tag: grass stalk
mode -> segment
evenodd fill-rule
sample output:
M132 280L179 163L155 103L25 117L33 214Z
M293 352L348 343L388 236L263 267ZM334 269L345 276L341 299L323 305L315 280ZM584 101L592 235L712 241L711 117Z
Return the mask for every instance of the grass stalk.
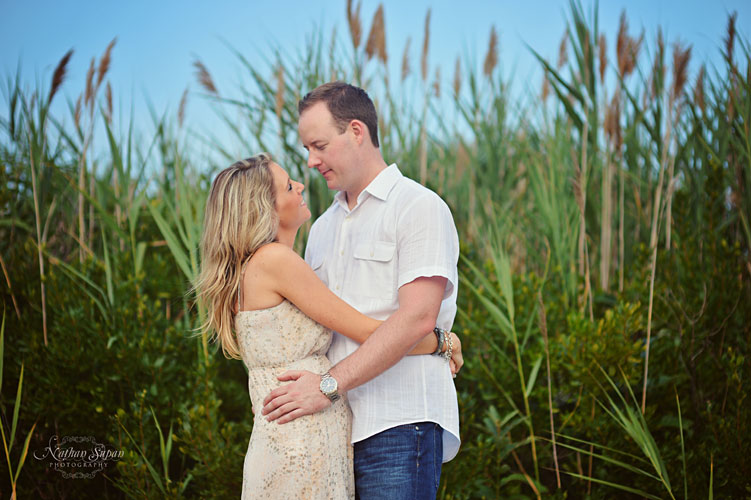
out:
M550 429L552 442L554 466L556 474L556 482L559 489L561 488L560 472L559 467L556 440L554 420L552 396L552 388L549 345L547 323L544 304L540 290L538 297L540 328L543 337L546 360L548 398Z
M672 140L672 99L671 99L668 107L667 128L664 136L661 160L657 186L655 192L650 238L650 270L647 327L647 335L646 339L643 384L641 406L642 415L646 410L648 375L654 300L654 287L656 272L659 228L658 228L660 215L662 204L662 193L666 167L666 162L674 160L668 151Z

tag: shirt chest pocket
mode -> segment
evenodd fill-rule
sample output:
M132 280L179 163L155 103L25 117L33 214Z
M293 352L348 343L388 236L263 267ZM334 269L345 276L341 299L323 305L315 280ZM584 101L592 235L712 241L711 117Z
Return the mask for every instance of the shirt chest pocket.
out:
M353 255L350 289L353 294L388 302L392 301L396 293L397 278L396 265L396 243L381 241L366 241L355 245Z

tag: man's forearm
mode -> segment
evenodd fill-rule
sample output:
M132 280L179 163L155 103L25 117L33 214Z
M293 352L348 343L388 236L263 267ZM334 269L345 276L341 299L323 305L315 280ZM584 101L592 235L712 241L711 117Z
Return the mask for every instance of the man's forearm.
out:
M333 367L330 371L331 375L337 380L339 391L345 392L358 386L374 378L395 364L411 350L419 340L432 331L435 324L435 314L412 314L400 309L387 319L357 350Z

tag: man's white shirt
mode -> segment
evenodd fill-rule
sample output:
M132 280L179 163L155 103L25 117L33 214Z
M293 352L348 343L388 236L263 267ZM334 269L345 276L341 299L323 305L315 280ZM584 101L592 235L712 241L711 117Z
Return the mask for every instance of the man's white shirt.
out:
M305 253L305 260L333 292L362 313L377 319L385 320L398 309L398 288L420 277L442 276L448 280L437 321L439 327L449 330L455 317L458 279L457 268L459 245L457 233L450 210L443 200L432 191L402 175L393 163L381 172L359 195L356 206L350 211L343 192L338 192L332 205L312 226ZM353 414L352 443L357 442L395 426L423 421L437 422L443 429L443 462L450 460L457 454L460 445L458 406L455 388L448 363L441 357L426 355L406 356L379 376L347 393ZM337 363L356 350L359 344L335 332L328 356L332 363Z

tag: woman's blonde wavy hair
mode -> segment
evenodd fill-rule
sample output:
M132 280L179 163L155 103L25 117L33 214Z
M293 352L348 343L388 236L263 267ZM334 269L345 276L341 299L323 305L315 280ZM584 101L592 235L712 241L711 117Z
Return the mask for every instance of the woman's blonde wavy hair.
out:
M278 220L275 208L275 195L273 177L270 166L273 160L268 154L263 153L253 157L239 161L220 172L213 181L206 205L203 232L200 245L202 256L200 273L194 285L198 300L206 307L207 315L200 331L213 333L211 341L219 340L226 358L242 359L234 331L235 304L242 281L242 268L258 248L275 240L278 228Z

